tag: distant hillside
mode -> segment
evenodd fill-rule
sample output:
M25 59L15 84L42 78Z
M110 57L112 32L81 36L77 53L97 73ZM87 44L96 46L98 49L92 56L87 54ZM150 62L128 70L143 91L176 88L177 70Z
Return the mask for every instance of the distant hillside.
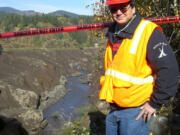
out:
M1 11L5 13L12 13L20 15L24 15L29 16L37 14L41 14L43 13L36 12L32 10L20 10L9 7L0 7L0 11ZM80 15L66 11L62 10L58 10L50 13L47 14L59 16L63 16L68 15L66 16L76 17Z
M52 15L63 16L65 15L70 16L74 16L72 17L76 16L80 16L77 14L73 13L62 10L59 10L54 12L48 13Z
M19 10L9 7L0 7L0 11L4 12L5 13L12 13L20 15L24 15L31 16L29 15L41 14L32 10L26 10L22 11L24 10Z
M10 7L0 7L0 11L2 11L8 13L13 13L20 14L20 11Z

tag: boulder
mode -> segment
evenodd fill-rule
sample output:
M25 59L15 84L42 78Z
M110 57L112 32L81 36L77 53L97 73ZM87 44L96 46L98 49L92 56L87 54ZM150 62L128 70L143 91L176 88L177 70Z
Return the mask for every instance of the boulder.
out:
M24 124L23 125L27 131L28 131L29 135L36 135L40 133L42 129L42 128L46 128L41 126L44 125L41 123L45 123L43 121L43 114L41 110L39 110L27 109L25 112L21 113L17 116L17 119L22 120L20 121ZM45 124L44 126L46 126Z
M21 89L19 88L15 89L10 89L11 94L14 98L21 106L23 108L27 108L36 109L37 107L38 100L38 96L35 92Z

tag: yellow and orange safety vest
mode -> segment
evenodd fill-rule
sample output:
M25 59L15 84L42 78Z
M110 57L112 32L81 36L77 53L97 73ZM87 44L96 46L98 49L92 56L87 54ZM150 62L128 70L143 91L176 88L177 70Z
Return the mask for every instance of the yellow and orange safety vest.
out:
M108 42L105 54L105 75L101 76L100 80L101 90L99 96L100 100L104 100L110 103L116 103L118 106L123 107L137 107L150 100L150 97L153 91L154 82L155 78L153 75L153 71L146 58L146 54L147 46L149 39L154 29L159 26L149 21L143 20L139 23L139 24L135 31L134 35L132 39L124 39L115 56L112 59L112 46L109 40Z

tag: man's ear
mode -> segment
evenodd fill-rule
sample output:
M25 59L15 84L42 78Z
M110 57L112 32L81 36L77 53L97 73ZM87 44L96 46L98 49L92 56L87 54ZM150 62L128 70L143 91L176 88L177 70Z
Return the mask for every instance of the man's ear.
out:
M133 8L133 14L137 13L136 12L136 10L135 6L131 8Z

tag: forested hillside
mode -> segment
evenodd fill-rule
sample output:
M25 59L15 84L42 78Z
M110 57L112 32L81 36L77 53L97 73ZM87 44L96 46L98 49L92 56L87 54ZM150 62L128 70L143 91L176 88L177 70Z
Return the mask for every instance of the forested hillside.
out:
M70 16L66 15L60 16L49 14L37 14L33 16L29 16L13 14L5 14L2 12L0 12L0 32L9 32L14 31L27 30L41 28L55 27L68 26L92 23L93 21L93 17L91 16ZM79 32L74 32L66 33L54 34L37 36L27 37L16 38L6 39L1 40L0 43L7 47L43 47L50 48L48 47L59 48L72 48L77 47L79 48L91 46L95 43L96 43L97 38L89 31L81 31Z

